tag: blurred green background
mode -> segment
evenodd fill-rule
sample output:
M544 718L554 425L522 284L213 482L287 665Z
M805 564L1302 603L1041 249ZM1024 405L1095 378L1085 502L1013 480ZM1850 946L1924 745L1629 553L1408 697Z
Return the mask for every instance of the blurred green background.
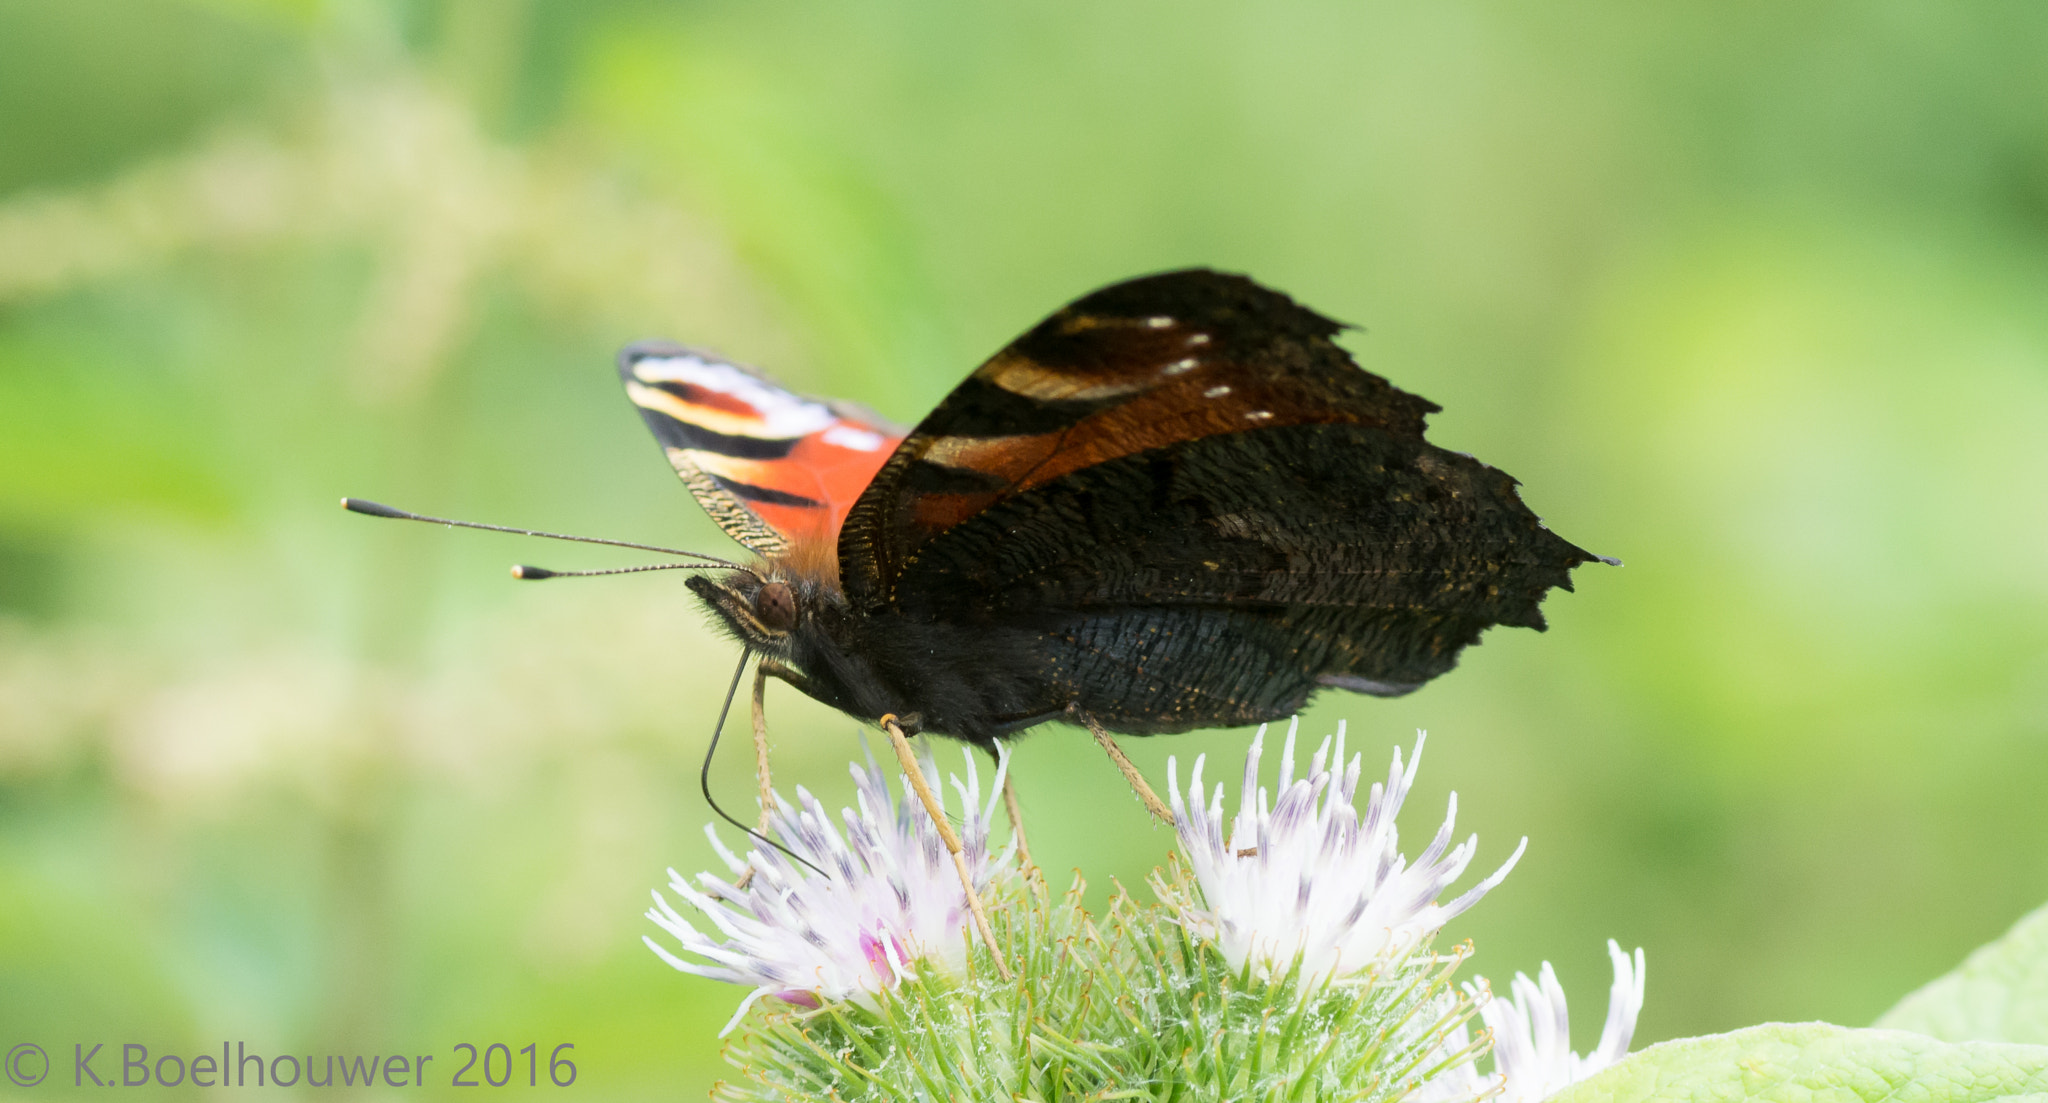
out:
M686 3L675 0L0 0L0 1045L37 1040L59 1059L50 1082L18 1098L67 1093L73 1041L191 1053L233 1038L272 1052L444 1052L457 1042L576 1043L583 1095L697 1098L722 1071L715 1035L742 993L671 973L640 945L649 887L710 864L693 776L732 658L674 576L514 586L506 565L603 566L635 558L344 515L341 494L483 520L727 550L660 458L612 378L612 351L645 335L696 341L911 422L988 353L1070 297L1125 276L1194 263L1247 272L1361 328L1346 339L1366 366L1444 405L1433 438L1511 471L1555 529L1627 567L1586 569L1547 605L1550 632L1496 631L1453 674L1398 702L1326 695L1306 723L1318 735L1344 717L1372 772L1420 727L1432 738L1406 825L1424 839L1453 787L1487 869L1527 833L1531 850L1507 883L1451 929L1495 979L1555 961L1592 1040L1608 986L1604 939L1647 947L1650 982L1638 1043L1783 1018L1862 1024L2048 896L2048 14L2035 2L1734 4ZM1017 775L1042 862L1135 886L1169 848L1084 738L1050 727L1021 743ZM782 689L770 691L781 778L842 799L857 726ZM1138 743L1147 770L1206 751L1235 767L1244 731ZM747 808L747 753L733 745L715 783Z

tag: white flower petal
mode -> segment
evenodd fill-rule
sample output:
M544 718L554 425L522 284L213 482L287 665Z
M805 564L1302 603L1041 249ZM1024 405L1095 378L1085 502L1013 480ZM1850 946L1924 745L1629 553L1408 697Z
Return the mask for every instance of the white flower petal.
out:
M1608 945L1615 976L1610 993L1609 1009L1600 1040L1593 1053L1583 1060L1588 1067L1575 1078L1581 1079L1620 1060L1627 1053L1645 997L1645 959L1643 950L1638 947L1631 956L1623 953L1616 941L1610 939Z

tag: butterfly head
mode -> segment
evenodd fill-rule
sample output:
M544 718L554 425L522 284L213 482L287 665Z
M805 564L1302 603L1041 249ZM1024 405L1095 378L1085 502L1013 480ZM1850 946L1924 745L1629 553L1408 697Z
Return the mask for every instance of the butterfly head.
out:
M779 656L788 654L791 637L808 618L808 607L816 601L815 588L799 579L782 578L773 570L727 572L719 575L701 574L690 577L687 584L741 642L753 650Z

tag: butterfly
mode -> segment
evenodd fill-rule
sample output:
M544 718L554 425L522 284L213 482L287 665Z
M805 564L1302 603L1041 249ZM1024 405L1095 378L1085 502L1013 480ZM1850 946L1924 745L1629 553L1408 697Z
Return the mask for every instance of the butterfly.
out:
M1107 733L1147 735L1268 721L1297 713L1324 688L1398 697L1442 674L1492 625L1544 628L1540 602L1594 555L1552 533L1521 501L1512 476L1424 439L1424 420L1440 408L1362 369L1331 339L1344 327L1245 277L1195 269L1142 277L1091 292L1048 317L978 368L916 426L905 430L858 406L800 396L741 364L667 341L630 345L617 360L625 390L690 492L754 561L744 564L696 552L420 515L352 497L341 504L358 513L663 552L686 561L584 572L514 567L521 579L698 568L687 584L744 650L732 690L754 655L757 767L764 812L772 803L760 695L771 674L831 707L881 725L960 872L964 896L999 974L1009 976L956 837L911 751L906 731L952 736L1001 756L1001 743L1038 724L1063 719L1088 727L1156 818L1173 818ZM711 796L708 767L726 714L722 709L699 778L707 802L720 816L820 875L826 870L725 812ZM1020 859L1029 864L1013 790L1004 785Z
M1043 320L981 366L909 430L859 407L793 394L754 369L682 345L647 341L622 350L617 365L627 393L690 492L754 561L688 581L717 623L762 660L762 670L827 705L870 723L880 716L987 748L1049 720L1141 736L1256 723L1294 715L1325 688L1398 697L1442 674L1492 625L1544 629L1539 603L1580 564L1602 559L1551 532L1521 501L1512 476L1424 439L1425 418L1440 407L1360 368L1333 339L1344 327L1245 277L1195 268L1138 278L1093 291Z

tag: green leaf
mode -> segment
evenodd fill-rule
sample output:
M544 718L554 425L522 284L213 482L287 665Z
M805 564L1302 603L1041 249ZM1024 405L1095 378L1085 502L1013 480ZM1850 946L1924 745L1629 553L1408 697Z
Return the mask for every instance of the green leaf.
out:
M1877 1027L1915 1031L1947 1041L1988 1041L2048 1044L2048 906L2023 917L2005 936L1974 951L1959 967L1910 994L1878 1020Z
M1855 1101L1970 1103L1998 1100L2048 1100L2048 1047L1990 1042L1949 1043L1907 1031L1850 1028L1810 1023L1762 1025L1729 1033L1661 1043L1633 1055L1608 1070L1552 1097L1551 1103L1618 1103L1622 1101L1677 1100L1701 1101L1780 1100L1802 1103L1849 1103Z

